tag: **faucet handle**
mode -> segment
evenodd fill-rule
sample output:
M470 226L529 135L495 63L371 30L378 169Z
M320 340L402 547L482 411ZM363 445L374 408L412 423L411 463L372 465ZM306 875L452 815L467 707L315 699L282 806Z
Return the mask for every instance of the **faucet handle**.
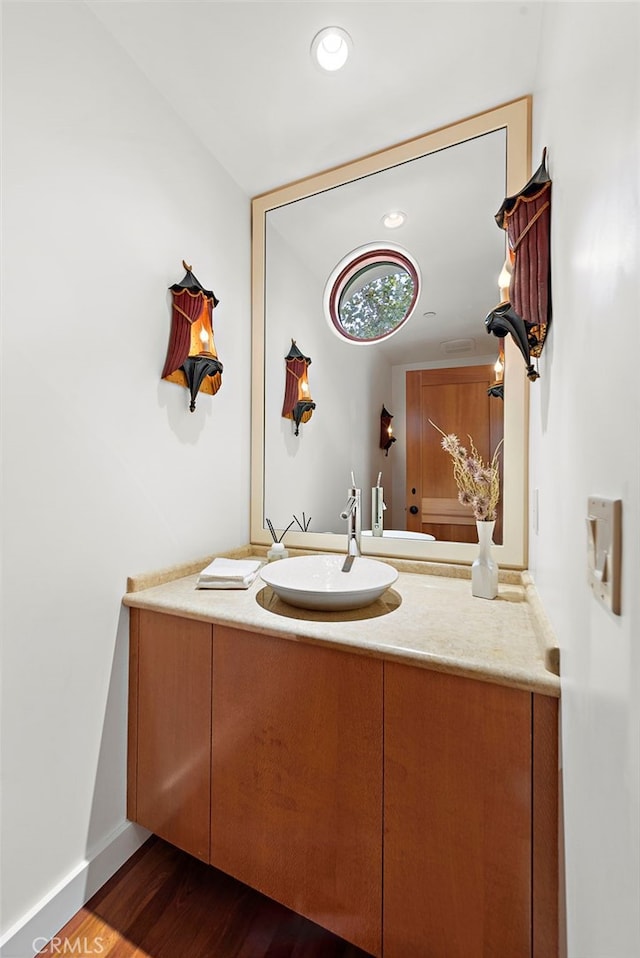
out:
M357 501L356 495L350 494L347 502L345 510L341 511L340 517L347 520L352 513Z

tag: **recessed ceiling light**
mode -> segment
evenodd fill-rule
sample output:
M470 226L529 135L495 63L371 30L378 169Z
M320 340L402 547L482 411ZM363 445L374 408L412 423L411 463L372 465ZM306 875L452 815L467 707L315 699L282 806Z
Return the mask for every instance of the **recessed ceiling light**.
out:
M325 28L314 37L311 47L311 54L314 61L318 63L321 68L327 71L337 71L345 64L352 46L351 36L342 28L333 26Z
M407 218L407 214L399 210L389 212L382 217L382 222L385 227L389 229L395 229L401 227L405 222Z

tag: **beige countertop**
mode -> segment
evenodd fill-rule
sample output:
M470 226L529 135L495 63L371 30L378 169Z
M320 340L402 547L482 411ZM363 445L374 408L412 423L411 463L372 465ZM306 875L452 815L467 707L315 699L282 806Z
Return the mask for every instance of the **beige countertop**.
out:
M334 647L548 695L559 697L558 657L553 636L528 573L507 572L500 583L498 597L492 601L472 597L468 568L388 561L401 570L397 582L381 598L365 609L336 613L299 610L281 601L259 576L247 590L202 590L196 588L197 573L211 561L210 557L129 579L124 605L243 629L254 632ZM245 547L227 555L264 557L260 548Z

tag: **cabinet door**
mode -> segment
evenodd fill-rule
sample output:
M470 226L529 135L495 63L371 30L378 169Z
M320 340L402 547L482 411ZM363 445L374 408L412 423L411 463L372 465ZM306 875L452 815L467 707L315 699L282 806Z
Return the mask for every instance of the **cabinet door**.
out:
M212 815L211 830L212 864L373 954L380 954L382 854L382 662L364 656L216 626L214 638Z
M207 624L158 613L132 610L131 624L129 781L128 816L161 837L204 861L209 859L210 785L211 771L211 692L212 626Z
M385 749L384 958L526 958L531 955L531 694L517 690L387 662L385 666Z

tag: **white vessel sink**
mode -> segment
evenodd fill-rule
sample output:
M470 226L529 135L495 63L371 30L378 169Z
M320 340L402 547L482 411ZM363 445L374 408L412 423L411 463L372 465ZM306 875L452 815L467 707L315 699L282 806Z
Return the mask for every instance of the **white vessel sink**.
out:
M289 604L301 608L324 611L336 611L362 608L374 602L397 580L398 572L392 566L380 561L364 557L354 557L349 572L342 572L346 555L315 555L283 559L269 564L261 569L260 575L279 597Z
M430 534L405 530L390 530L384 529L382 537L387 538L416 539L435 541L435 536ZM361 534L364 536L373 536L372 530L363 530Z

